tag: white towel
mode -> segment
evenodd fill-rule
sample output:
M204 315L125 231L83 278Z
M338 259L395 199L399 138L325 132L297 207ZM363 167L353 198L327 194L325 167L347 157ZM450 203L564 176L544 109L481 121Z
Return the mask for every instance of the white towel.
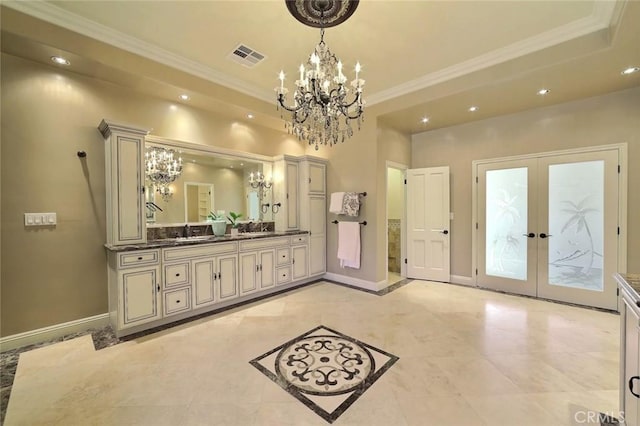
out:
M345 192L336 192L331 194L331 198L330 203L329 212L335 214L345 214L343 206L343 202L345 197Z
M340 267L348 267L356 269L360 269L360 254L361 250L360 231L360 226L359 222L341 222L338 223L338 247L337 256L340 262Z

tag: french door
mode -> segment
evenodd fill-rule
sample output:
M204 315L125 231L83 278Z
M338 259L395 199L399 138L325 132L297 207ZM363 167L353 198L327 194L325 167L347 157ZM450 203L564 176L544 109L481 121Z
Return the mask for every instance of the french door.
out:
M611 275L617 270L618 254L618 149L547 156L477 164L478 189L477 264L477 282L479 286L515 293L613 310L617 309L616 285Z

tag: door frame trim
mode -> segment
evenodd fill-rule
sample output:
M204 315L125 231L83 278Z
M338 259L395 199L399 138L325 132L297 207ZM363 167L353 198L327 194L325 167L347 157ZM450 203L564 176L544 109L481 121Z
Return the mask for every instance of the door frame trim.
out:
M389 177L388 170L390 168L396 169L401 171L405 179L404 192L404 205L402 206L403 214L401 225L401 271L400 275L405 279L407 276L407 266L404 262L404 260L407 256L406 249L406 206L407 202L406 197L406 179L408 167L407 165L387 160L386 159L385 166L385 236L385 279L388 284L389 279L388 268L388 247L389 243L388 238L388 200L389 196L388 191L388 181Z
M572 154L591 153L603 151L617 150L620 169L618 176L618 222L620 230L618 237L618 249L617 272L626 274L627 262L627 213L628 161L628 144L625 142L613 144L593 146L571 149L526 154L514 156L477 160L472 160L472 220L471 224L472 234L472 286L478 287L478 276L476 272L478 265L478 230L476 226L478 219L478 167L483 164L536 158Z

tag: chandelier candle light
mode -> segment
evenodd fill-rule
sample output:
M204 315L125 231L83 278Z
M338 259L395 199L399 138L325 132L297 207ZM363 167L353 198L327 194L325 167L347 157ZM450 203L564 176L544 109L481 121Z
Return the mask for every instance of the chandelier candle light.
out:
M172 195L168 185L176 180L182 174L182 158L178 157L177 160L175 151L163 148L150 147L145 154L145 173L148 178L157 188L157 192L159 192L165 201Z
M348 79L343 72L343 64L329 49L324 40L324 28L337 25L347 19L356 9L358 1L306 0L289 0L285 2L289 10L295 18L307 25L321 28L320 41L311 54L307 62L307 67L301 64L299 70L299 79L295 81L296 88L293 95L293 105L288 107L285 103L288 89L284 87L285 74L281 70L279 74L280 86L276 88L278 105L291 113L291 121L286 123L286 128L300 140L306 141L317 150L321 144L331 146L352 136L353 132L350 121L356 119L359 130L363 119L364 103L362 92L365 81L359 78L361 69L359 62L355 66L355 78L347 85Z

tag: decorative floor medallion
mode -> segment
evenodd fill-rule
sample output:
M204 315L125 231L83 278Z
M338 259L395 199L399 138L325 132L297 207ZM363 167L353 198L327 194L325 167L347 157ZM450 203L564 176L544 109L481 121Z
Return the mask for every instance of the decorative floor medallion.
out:
M250 361L252 365L331 424L384 373L400 358L322 325Z

